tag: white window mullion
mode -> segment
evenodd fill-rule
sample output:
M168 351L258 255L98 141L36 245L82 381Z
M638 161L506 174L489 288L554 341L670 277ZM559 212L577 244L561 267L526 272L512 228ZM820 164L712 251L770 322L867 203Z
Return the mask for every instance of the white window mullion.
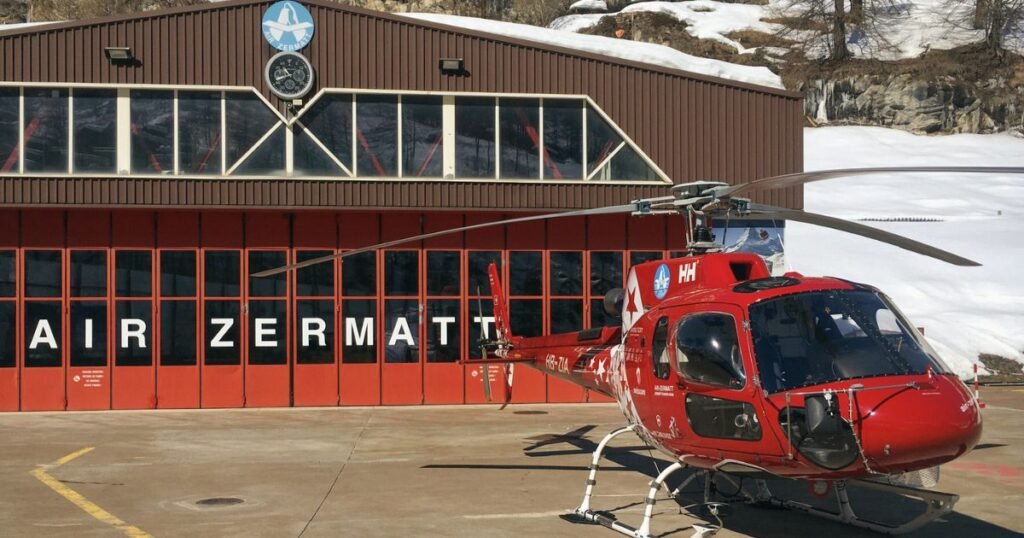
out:
M544 146L544 99L540 99L540 102L538 110L538 141L539 163L539 179L543 180L545 176L545 168L546 164Z
M456 146L455 123L455 95L444 95L442 103L443 161L443 168L442 177L450 179L455 177Z
M294 174L294 129L293 131L294 124L287 124L285 127L285 152L286 176L291 178Z
M358 177L358 169L357 156L358 147L357 104L358 99L356 95L352 95L352 134L351 132L352 146L351 160L352 170L352 177Z
M117 119L116 130L117 141L116 148L117 170L118 174L131 174L131 146L132 142L131 123L130 89L126 88L118 88L116 101L117 105L116 110Z
M587 166L588 164L588 144L587 146L588 134L587 110L588 108L586 102L582 100L582 158L583 176L585 180L589 180L589 171Z
M495 179L501 179L501 164L500 159L501 153L500 118L500 98L495 97L494 129L495 137Z
M173 119L173 166L174 174L176 175L180 174L179 149L180 140L179 139L179 91L175 90L173 93L173 111L172 115Z
M18 151L18 171L20 174L24 174L25 152L25 121L24 98L24 86L19 89L19 128Z
M221 117L221 175L226 175L228 167L227 159L228 151L228 141L227 137L226 112L226 91L221 91L221 105L220 109Z
M67 170L69 174L74 174L74 127L73 117L74 109L74 89L69 87L67 96L68 102L68 115L67 119L68 123L68 153Z
M404 177L403 168L404 155L403 154L403 102L402 95L397 95L397 152L397 177L401 178Z

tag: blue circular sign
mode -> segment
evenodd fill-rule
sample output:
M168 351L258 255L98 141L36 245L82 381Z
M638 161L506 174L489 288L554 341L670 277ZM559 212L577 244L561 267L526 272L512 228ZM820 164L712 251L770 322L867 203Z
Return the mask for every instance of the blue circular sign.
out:
M262 26L263 34L270 45L279 50L289 52L297 51L303 48L311 41L314 31L313 18L309 11L303 6L297 2L287 0L274 3L266 11L263 17Z
M654 294L657 299L663 299L669 290L670 278L670 271L667 264L661 264L658 268L655 274L653 291L654 289Z

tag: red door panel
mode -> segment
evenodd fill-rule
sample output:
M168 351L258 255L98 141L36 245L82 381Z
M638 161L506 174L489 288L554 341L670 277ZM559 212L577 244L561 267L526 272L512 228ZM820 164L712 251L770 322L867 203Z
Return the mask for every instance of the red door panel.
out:
M377 405L381 404L380 382L380 368L378 364L348 364L342 363L339 368L339 386L340 404L351 406Z
M294 332L292 396L294 406L336 406L339 402L339 376L337 363L339 339L337 328L338 262L330 262L315 268L296 271L294 278ZM335 252L337 247L337 219L334 213L297 213L293 218L293 243L296 261ZM327 326L333 329L328 333Z
M199 291L201 295L200 320L201 327L200 382L200 403L203 408L234 408L244 406L244 372L242 349L246 341L247 328L241 313L243 238L243 214L231 212L203 212L200 217L201 238Z
M69 248L69 298L68 335L68 364L66 376L67 410L98 410L111 408L110 351L111 334L109 329L111 285L110 270L111 215L105 211L68 211L67 243Z
M337 364L309 364L303 365L297 364L294 371L294 406L335 406L339 404L338 389L338 371Z
M157 380L158 407L162 409L194 409L200 407L200 370L197 366L159 366Z
M237 408L244 406L243 383L243 367L239 365L218 365L214 366L204 365L202 369L201 404L203 408Z
M342 277L339 293L343 300L338 326L340 364L338 370L339 404L348 406L377 405L381 404L381 370L379 346L381 332L380 310L378 294L381 290L379 256L373 256L374 269L368 271L377 286L371 292L367 286L351 284L360 292L347 293L348 288ZM345 250L376 244L380 241L380 214L371 212L345 212L338 214L339 248ZM370 350L359 348L360 357L346 357L346 350L349 346L350 332L357 332L365 318L371 318L373 325L372 335L375 346ZM358 313L349 311L352 304L360 304L361 308ZM344 275L344 260L338 272ZM358 303L349 303L352 298Z
M431 404L461 404L464 400L463 380L464 366L456 363L426 363L424 367L424 403Z
M512 402L517 403L542 403L546 401L546 384L545 375L540 371L521 365L516 365L513 371L513 383Z
M201 319L198 299L202 283L200 276L200 215L194 212L166 211L158 214L157 223L158 268L157 277L159 301L158 305L157 376L157 407L162 408L197 408L201 406L199 360L202 343Z
M385 251L378 285L383 287L385 313L379 318L384 324L384 339L380 342L384 352L384 361L382 365L382 404L387 405L405 405L420 404L424 403L423 382L423 323L415 324L419 319L416 306L422 306L423 280L423 256L420 250ZM382 242L422 234L421 215L416 213L381 213ZM403 280L409 279L413 281L412 286L402 286L403 291L388 290L389 280L400 273L396 270L388 271L389 257L392 253L403 256L414 256L416 273L400 272ZM395 337L403 334L398 321L404 319L410 334L406 334L404 339ZM395 247L401 249L415 249L421 247L421 241ZM389 308L400 308L389 316L387 312ZM413 346L408 341L410 335L413 340ZM395 343L391 345L389 339L393 339ZM395 356L389 359L389 352Z
M65 370L67 341L64 320L66 282L65 269L67 261L63 248L65 244L66 213L56 210L32 210L21 213L22 258L18 266L18 289L24 300L18 310L20 341L18 350L20 370L21 409L28 411L65 409ZM52 270L47 275L57 274L55 282L48 278L44 284L52 293L47 294L31 293L26 280L26 270L37 276L41 273L37 266L29 267L29 257ZM45 319L52 335L40 330L40 322ZM31 349L33 336L39 336L35 349ZM47 336L51 337L57 348L52 347Z
M484 379L486 367L482 365L465 365L465 384L466 404L473 404L500 403L505 401L505 385L503 377L503 366L491 364L489 370L487 378L491 389L491 401L487 400L484 390Z
M249 278L250 273L287 264L291 232L291 220L289 214L262 211L247 213L245 230L247 252L243 274L247 296L247 326L250 332L246 341L245 403L247 407L274 407L289 406L291 402L290 353L291 332L289 325L290 274L286 273L262 279ZM252 265L261 259L266 260L259 266Z
M591 250L624 250L626 242L627 217L623 215L600 215L587 217L588 228L587 233L587 242Z
M628 245L631 250L662 251L666 248L666 223L667 219L663 217L647 217L643 218L631 218L627 220L629 234L628 241ZM677 232L682 235L682 229Z
M157 260L155 248L156 217L154 213L142 211L116 211L112 216L114 259L114 297L111 320L113 338L112 407L116 409L147 409L156 407L156 353L154 347L156 332L155 304Z
M19 384L18 351L21 347L19 326L17 322L19 287L21 283L19 276L21 262L18 255L19 233L19 215L17 211L3 208L0 212L0 254L2 261L0 272L0 280L12 283L0 291L0 411L17 411L20 405L19 398Z
M423 403L423 371L421 364L384 364L382 377L383 393L382 404L387 405L417 405Z

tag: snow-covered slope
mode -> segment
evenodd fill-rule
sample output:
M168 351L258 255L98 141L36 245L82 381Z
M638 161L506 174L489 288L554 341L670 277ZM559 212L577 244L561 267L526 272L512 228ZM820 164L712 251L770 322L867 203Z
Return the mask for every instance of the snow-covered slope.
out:
M783 89L782 79L766 68L740 65L689 55L666 46L598 36L582 35L521 24L510 23L476 18L424 13L403 13L404 16L521 39L656 65L743 82Z
M980 352L993 353L1024 361L1024 197L1024 176L916 174L896 177L874 176L826 181L806 185L805 196L806 210L852 219L912 217L938 219L942 222L867 223L959 254L984 264L975 268L958 268L870 240L797 223L788 223L786 234L787 261L803 274L832 275L875 285L888 293L915 324L926 329L926 336L958 374L968 375ZM1024 166L1024 140L1010 135L956 135L941 137L916 136L902 131L867 127L834 127L805 130L805 166L807 170L903 165Z

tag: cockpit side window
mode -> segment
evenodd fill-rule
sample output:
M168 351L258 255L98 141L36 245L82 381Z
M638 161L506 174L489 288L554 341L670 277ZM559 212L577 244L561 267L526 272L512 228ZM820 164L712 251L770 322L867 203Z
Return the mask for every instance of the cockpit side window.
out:
M683 378L704 384L731 389L739 389L745 385L746 379L735 321L732 316L720 313L703 313L687 316L680 320L675 331L675 354L677 371Z
M659 379L668 379L670 370L670 360L667 343L668 343L668 329L669 319L666 317L661 317L656 324L652 340L651 354L655 377Z

